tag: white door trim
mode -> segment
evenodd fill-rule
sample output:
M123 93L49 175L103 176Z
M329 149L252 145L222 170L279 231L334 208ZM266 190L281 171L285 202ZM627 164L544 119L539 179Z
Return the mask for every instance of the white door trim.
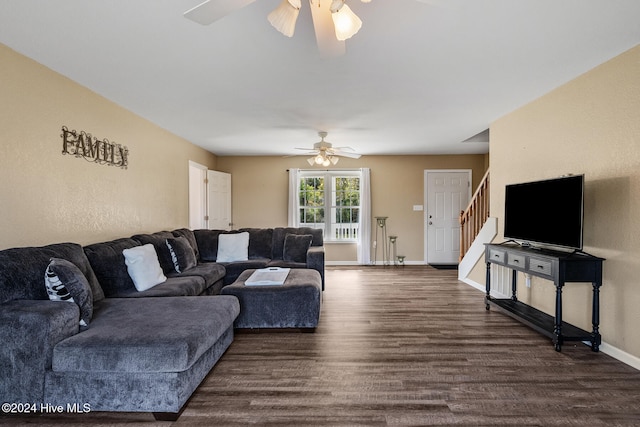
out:
M424 171L424 178L423 182L424 196L423 223L423 234L424 238L423 242L424 254L424 264L429 264L428 249L428 228L426 225L428 221L428 216L429 208L428 203L429 199L428 188L428 178L429 174L444 173L467 173L469 182L468 191L468 199L470 199L472 194L472 169L428 169Z

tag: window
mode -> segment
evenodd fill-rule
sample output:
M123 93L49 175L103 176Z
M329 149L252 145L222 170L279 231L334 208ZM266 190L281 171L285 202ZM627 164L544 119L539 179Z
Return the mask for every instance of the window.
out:
M299 186L299 226L303 226L323 229L326 241L355 241L359 240L361 197L360 188L361 176L359 171L329 171L323 172L305 171L300 173Z

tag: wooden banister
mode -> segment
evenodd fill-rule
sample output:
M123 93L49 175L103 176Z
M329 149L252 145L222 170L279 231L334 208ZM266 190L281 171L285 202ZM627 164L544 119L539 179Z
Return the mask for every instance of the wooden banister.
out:
M466 209L460 213L460 259L461 261L478 234L489 216L489 170L487 170Z

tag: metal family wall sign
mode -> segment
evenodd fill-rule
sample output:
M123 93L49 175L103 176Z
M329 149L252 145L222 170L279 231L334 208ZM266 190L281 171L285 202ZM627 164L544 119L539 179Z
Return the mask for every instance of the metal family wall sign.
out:
M129 152L127 147L107 140L106 138L101 140L84 131L69 130L66 126L62 126L62 132L61 136L63 141L62 154L64 155L69 154L79 158L83 158L88 161L104 165L115 166L126 169L128 165L128 156Z

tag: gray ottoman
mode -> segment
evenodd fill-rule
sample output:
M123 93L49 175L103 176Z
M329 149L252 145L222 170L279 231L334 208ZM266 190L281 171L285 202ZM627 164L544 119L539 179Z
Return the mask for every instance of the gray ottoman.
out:
M320 274L315 269L291 269L283 285L274 285L246 286L245 282L255 270L250 269L243 272L234 283L223 288L220 294L237 296L240 304L240 315L235 319L234 327L239 329L256 328L292 328L313 329L317 326L320 314L322 295L322 287Z

